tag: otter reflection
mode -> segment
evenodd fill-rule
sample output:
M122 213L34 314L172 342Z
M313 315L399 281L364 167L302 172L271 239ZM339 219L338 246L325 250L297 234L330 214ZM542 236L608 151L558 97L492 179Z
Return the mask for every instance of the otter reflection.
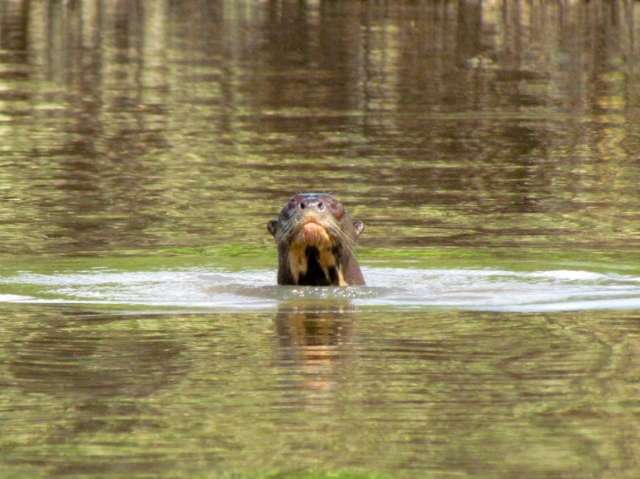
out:
M330 300L326 299L302 300L298 299L280 304L275 318L275 322L280 348L282 363L297 368L302 375L301 388L319 392L334 389L336 373L352 356L351 348L354 332L352 316L353 306L349 300L341 299Z

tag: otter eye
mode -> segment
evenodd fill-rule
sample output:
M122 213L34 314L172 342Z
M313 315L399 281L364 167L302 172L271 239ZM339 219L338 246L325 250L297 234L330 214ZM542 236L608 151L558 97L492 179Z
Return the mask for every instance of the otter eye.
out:
M307 206L306 205L304 201L300 203L300 208L303 209Z
M324 206L323 202L318 202L318 206L317 206L319 210L324 210Z

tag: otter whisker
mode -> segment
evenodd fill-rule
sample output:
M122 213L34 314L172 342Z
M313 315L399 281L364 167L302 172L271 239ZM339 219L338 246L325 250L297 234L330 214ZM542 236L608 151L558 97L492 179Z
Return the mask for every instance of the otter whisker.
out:
M349 235L342 230L340 226L337 222L334 217L329 217L324 220L326 229L330 232L330 234L339 240L343 244L341 245L350 252L352 251L355 245L355 240Z
M331 234L336 237L340 241L342 246L347 252L352 253L355 247L355 240L347 234L340 229L337 225L331 225L330 230Z
M279 242L289 238L291 232L297 229L301 222L301 219L293 219L289 222L287 222L282 225L281 229L277 231L276 237L276 241Z

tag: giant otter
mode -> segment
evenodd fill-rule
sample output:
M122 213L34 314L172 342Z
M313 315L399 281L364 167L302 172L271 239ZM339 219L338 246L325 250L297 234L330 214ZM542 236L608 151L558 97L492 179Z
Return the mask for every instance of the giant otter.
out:
M274 237L278 247L279 262L278 269L278 285L307 285L318 286L327 285L344 286L365 284L362 273L353 253L355 242L364 229L364 224L360 221L354 221L345 210L344 206L331 195L324 193L301 193L293 196L281 211L277 219L269 222L266 227Z

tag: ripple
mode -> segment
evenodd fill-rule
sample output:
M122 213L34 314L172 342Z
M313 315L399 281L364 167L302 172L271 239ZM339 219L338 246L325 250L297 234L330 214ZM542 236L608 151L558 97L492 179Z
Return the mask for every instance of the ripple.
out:
M107 271L103 269L63 274L37 274L26 272L0 279L0 284L33 288L34 294L1 294L0 301L10 303L46 302L152 306L220 310L252 310L273 309L285 301L301 301L344 300L364 308L446 308L479 311L542 312L602 309L640 309L640 277L626 275L564 270L526 272L486 269L442 269L364 268L369 286L344 288L322 287L289 287L275 286L274 271L259 270L236 272L199 269L128 272Z

